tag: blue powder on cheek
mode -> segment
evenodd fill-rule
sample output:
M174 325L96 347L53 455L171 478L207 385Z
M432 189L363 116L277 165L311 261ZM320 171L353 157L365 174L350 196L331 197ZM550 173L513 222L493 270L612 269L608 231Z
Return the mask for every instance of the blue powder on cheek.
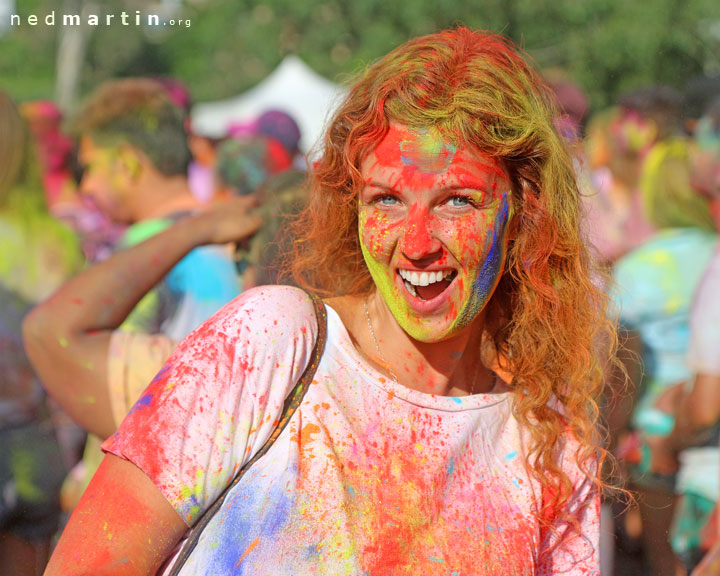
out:
M473 285L469 299L457 322L458 326L465 326L470 323L477 313L479 313L486 304L497 282L499 274L503 264L503 249L502 234L509 218L509 205L506 192L502 198L502 210L496 219L489 253Z

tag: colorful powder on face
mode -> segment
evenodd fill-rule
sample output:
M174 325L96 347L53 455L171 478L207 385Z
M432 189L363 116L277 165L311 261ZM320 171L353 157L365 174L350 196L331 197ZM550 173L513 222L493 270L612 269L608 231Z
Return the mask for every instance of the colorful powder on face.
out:
M456 328L467 326L482 310L490 299L499 281L504 264L507 245L505 238L505 233L510 213L507 193L502 196L502 206L501 211L496 218L492 236L486 238L486 245L489 241L490 245L486 258L478 272L475 280L472 285L471 294L459 316L456 322Z
M498 193L498 183L507 191L506 176L495 161L465 147L458 147L435 131L414 131L392 126L386 136L362 167L369 189L366 205L360 196L359 225L362 253L371 275L386 304L404 330L415 339L423 341L442 339L463 329L481 312L491 297L503 268L506 249L505 231L510 215L509 193ZM395 278L397 268L423 268L430 262L434 268L454 268L457 272L441 323L446 327L439 331L438 318L424 317L414 312ZM475 209L454 211L445 207L456 188L462 199L460 205L473 205ZM378 196L393 198L376 205Z
M430 174L438 174L446 172L451 165L457 149L455 145L443 139L434 131L423 129L416 132L414 138L401 141L399 147L401 154L401 160L405 166L414 167L422 172Z

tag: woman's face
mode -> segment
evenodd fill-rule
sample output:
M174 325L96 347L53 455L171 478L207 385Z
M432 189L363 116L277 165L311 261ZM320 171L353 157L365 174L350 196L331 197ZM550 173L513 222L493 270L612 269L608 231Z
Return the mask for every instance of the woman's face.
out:
M380 294L402 328L417 341L436 342L457 334L470 324L484 308L496 287L504 267L508 243L507 228L512 210L510 184L506 173L495 160L465 145L456 145L435 130L415 130L391 123L390 130L374 151L360 163L365 186L360 194L359 227L363 256Z

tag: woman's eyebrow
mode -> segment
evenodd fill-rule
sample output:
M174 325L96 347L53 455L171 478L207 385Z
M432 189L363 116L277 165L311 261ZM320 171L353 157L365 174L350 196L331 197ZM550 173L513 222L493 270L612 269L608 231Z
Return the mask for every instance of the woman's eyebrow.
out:
M380 183L371 180L365 181L365 187L367 188L369 187L392 193L399 193L396 189L389 185Z
M464 182L462 183L451 184L443 187L442 190L447 191L466 190L470 190L480 192L486 192L489 187L487 183L483 182L483 183L478 182L468 183Z

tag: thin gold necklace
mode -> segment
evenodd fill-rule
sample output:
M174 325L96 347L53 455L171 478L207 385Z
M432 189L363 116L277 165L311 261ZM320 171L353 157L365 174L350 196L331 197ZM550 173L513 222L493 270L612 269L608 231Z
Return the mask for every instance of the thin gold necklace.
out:
M368 308L368 298L363 299L364 310L371 337L374 343L378 356L382 362L382 366L389 372L394 382L399 384L398 377L389 364L382 353L373 327ZM476 366L471 385L470 395L474 395L475 386L478 372L479 372L477 364Z

